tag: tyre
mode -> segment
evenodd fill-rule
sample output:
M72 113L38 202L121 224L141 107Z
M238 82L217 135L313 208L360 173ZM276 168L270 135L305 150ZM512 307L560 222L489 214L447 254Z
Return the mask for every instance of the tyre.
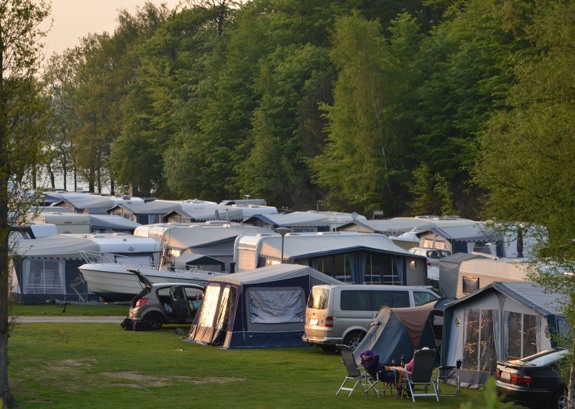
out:
M551 404L551 409L566 409L567 407L567 394L565 390L560 390L554 395Z
M164 319L162 315L158 312L150 312L144 316L143 320L148 322L151 323L152 327L155 329L159 329L163 326L164 322Z
M355 331L350 333L344 338L343 342L344 344L349 346L352 350L355 350L366 334L365 332L361 331Z

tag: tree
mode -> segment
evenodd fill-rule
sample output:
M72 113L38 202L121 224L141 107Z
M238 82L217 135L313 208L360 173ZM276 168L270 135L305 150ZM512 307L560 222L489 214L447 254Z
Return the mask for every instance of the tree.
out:
M575 3L551 0L538 2L529 13L524 35L520 40L529 44L529 49L514 55L516 80L511 88L506 108L491 115L487 128L481 135L479 155L474 179L487 191L485 217L496 217L498 221L509 223L521 222L523 226L543 226L547 233L540 236L536 262L552 267L547 269L534 269L532 278L543 285L547 291L565 295L561 307L568 320L571 330L575 329L575 283L571 274L575 269L575 226L572 221L575 204L575 163L572 159L575 154L573 140L575 136L575 74L572 69L575 64L575 48L572 41L575 36L575 26L571 23L575 17ZM569 408L575 408L575 343L570 336L571 366L569 374Z
M41 134L29 126L36 122L37 104L29 105L36 97L40 89L34 78L40 56L40 47L37 39L43 35L38 26L47 16L50 9L45 1L20 0L18 1L4 0L0 2L0 407L15 407L15 401L10 390L8 380L8 333L9 329L8 310L9 266L9 234L12 221L9 211L16 210L16 214L22 214L21 181L24 181L24 176L35 164L39 149L38 138Z
M417 23L407 15L400 15L389 28L390 38L383 37L382 28L377 21L368 21L357 15L337 19L331 55L339 73L334 92L334 104L326 107L329 135L325 151L313 160L313 169L316 174L316 183L332 192L327 196L331 205L337 207L344 206L366 212L383 208L386 215L395 215L403 211L409 179L409 152L414 135L410 113L413 109L404 109L410 105L413 88L419 76L414 57L418 51L420 36Z

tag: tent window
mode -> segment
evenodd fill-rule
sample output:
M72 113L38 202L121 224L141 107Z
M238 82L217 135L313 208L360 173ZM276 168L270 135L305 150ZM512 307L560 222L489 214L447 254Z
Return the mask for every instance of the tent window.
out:
M292 323L304 323L304 313L305 297L302 289L270 289L252 288L248 290L249 314L251 324L269 324Z
M507 359L517 359L534 354L539 350L538 346L537 337L538 330L540 326L541 317L534 315L515 312L507 312L507 325L509 329L507 337Z
M235 305L237 290L236 292L236 288L230 287L226 287L223 292L222 297L218 311L218 314L216 326L217 330L226 331L233 306Z
M65 281L65 260L58 260L35 259L33 260L23 260L23 294L66 294Z
M465 369L494 372L497 358L495 347L494 334L494 315L497 316L497 311L491 310L469 309L465 312L464 342L462 366Z
M204 298L202 302L201 314L198 321L198 325L201 327L212 327L214 323L215 316L220 293L220 285L208 285L205 292Z

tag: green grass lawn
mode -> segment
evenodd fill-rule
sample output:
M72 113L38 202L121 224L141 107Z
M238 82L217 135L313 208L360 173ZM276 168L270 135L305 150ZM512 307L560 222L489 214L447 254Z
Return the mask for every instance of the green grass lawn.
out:
M338 354L331 354L309 347L294 348L239 350L223 350L216 347L195 345L184 341L172 325L158 331L142 332L123 331L118 324L82 323L19 323L12 332L9 341L9 370L11 390L22 409L48 408L57 409L119 408L123 409L168 408L348 408L459 408L462 403L470 401L472 408L485 407L482 391L464 389L460 397L443 397L438 403L432 398L419 398L415 404L409 399L395 399L389 396L378 400L373 394L366 397L357 391L351 398L335 394L346 372Z

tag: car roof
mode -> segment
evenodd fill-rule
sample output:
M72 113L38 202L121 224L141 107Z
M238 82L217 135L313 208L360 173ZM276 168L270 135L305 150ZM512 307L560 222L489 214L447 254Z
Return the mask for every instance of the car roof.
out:
M153 288L160 288L178 286L183 287L194 288L202 290L202 291L205 290L205 286L198 284L191 283L173 282L164 282L162 283L156 283L152 284Z

